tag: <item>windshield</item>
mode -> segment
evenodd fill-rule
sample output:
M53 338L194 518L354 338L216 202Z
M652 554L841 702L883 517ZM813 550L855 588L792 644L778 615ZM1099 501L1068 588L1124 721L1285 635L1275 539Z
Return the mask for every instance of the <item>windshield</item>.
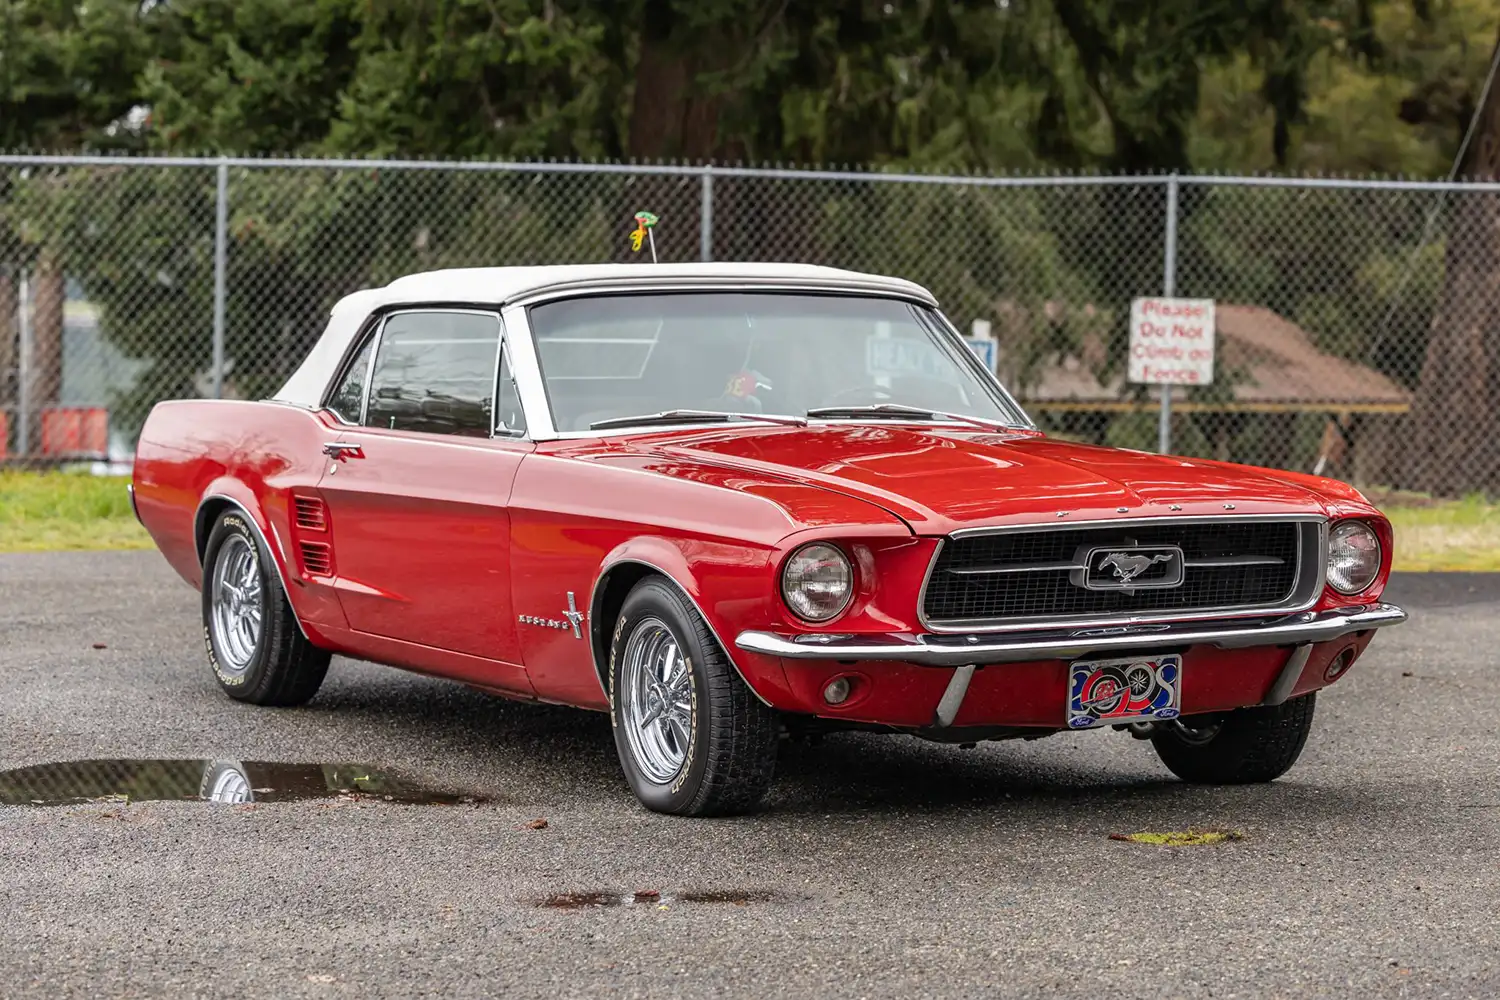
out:
M817 294L736 292L609 295L561 300L532 307L530 322L556 427L560 431L585 431L601 422L621 427L624 418L676 411L751 414L860 418L859 407L876 407L870 417L891 419L899 407L911 408L910 419L943 419L943 414L1023 427L1026 418L982 375L982 371L935 311L897 299Z

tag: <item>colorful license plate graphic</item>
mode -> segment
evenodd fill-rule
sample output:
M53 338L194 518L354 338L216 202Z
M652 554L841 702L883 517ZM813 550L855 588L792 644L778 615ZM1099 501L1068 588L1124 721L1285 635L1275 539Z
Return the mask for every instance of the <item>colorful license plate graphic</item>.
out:
M1165 720L1178 717L1181 706L1181 655L1171 655L1076 662L1070 665L1069 695L1067 723L1069 728L1077 729L1139 721Z

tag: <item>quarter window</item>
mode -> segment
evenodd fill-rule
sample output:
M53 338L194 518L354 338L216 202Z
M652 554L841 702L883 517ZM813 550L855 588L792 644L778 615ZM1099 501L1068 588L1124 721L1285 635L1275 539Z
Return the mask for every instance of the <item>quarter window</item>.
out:
M497 430L513 435L525 435L527 426L513 372L508 360L508 350L502 352L498 381L498 391Z
M372 349L373 339L367 339L364 345L346 371L342 381L337 389L328 400L327 407L345 423L356 424L361 423L362 409L370 354Z
M493 420L493 398L500 327L498 317L484 314L448 312L414 312L391 315L382 329L372 374L365 423L369 426L400 430L479 437L490 437Z

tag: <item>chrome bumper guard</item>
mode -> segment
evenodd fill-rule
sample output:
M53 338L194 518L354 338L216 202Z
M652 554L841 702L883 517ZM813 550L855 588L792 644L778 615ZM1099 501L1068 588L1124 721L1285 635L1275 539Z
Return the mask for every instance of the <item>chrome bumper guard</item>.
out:
M739 633L734 645L745 651L790 659L897 661L936 667L1075 658L1100 653L1206 645L1228 648L1297 645L1329 641L1349 634L1402 623L1407 617L1405 610L1390 604L1378 604L1252 620L1130 624L1110 627L1042 630L1003 634L939 635L840 635L806 634L792 637L757 630Z

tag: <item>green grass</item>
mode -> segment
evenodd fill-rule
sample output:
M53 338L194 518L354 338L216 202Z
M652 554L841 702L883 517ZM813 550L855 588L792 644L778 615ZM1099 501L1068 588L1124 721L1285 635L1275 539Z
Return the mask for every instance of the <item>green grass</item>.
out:
M1500 505L1476 496L1456 501L1437 501L1416 497L1389 498L1375 498L1392 522L1395 535L1395 569L1409 571L1460 570L1477 571L1500 571Z
M132 515L123 477L100 477L76 473L10 472L0 472L0 551L138 549L151 547L151 540ZM1383 494L1372 491L1371 497L1392 520L1396 539L1396 569L1410 571L1451 570L1500 571L1500 505L1477 497L1454 501L1439 501L1413 494Z
M151 539L134 518L126 491L127 477L102 477L79 473L0 471L0 551L86 550L99 549L138 549L152 547Z

